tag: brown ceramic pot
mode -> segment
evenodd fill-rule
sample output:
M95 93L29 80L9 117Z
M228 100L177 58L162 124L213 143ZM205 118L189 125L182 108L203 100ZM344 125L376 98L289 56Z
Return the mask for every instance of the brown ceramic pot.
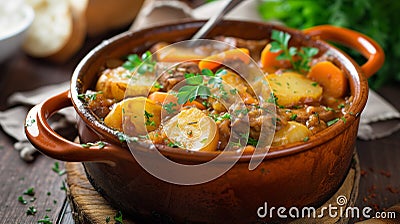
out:
M346 122L342 121L311 137L308 142L292 144L275 148L255 170L249 171L248 164L251 154L243 154L239 161L226 173L213 181L198 185L182 186L168 183L160 180L147 173L135 160L125 144L120 143L113 130L100 123L84 106L77 96L94 85L107 60L120 57L133 52L142 52L153 44L160 41L172 42L188 38L203 25L205 21L193 21L142 30L134 33L124 33L102 43L88 54L81 62L73 73L70 90L50 98L30 111L27 118L26 134L31 142L44 154L59 160L83 162L88 178L96 189L114 206L125 213L146 221L205 223L253 223L259 221L256 210L266 202L271 206L299 207L311 205L316 206L320 205L332 195L341 184L349 168L354 150L360 116L368 98L368 89L367 78L376 72L383 64L384 56L382 49L371 39L355 31L329 26L319 26L303 31L299 31L263 23L236 21L223 21L211 32L210 36L222 35L239 37L246 39L264 39L269 37L272 29L282 30L291 33L293 44L317 47L321 52L325 52L333 57L334 62L344 70L349 80L351 92L354 100L346 117ZM68 141L54 132L47 123L47 119L58 110L72 105L79 115L78 122L79 135L82 142L95 142L99 140L107 142L106 148L84 148L79 144ZM167 147L159 150L170 158L189 163L209 160L215 154L199 153L189 153L185 151L169 151ZM359 51L369 60L361 67L345 54L322 40L328 40L341 43Z

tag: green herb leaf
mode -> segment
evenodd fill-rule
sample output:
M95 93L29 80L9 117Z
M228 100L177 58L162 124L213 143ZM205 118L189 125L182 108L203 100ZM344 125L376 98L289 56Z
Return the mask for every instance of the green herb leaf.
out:
M189 78L186 78L186 83L189 85L199 85L203 84L203 80L202 76L193 76Z
M103 94L103 92L101 91L97 91L99 92L90 92L82 94L79 94L77 95L78 99L85 101L89 100L92 101L96 100L97 99L97 95L99 94Z
M136 142L140 139L137 137L132 137L125 134L121 132L117 132L116 134L120 142L128 142L128 143L132 142Z
M60 167L58 162L54 162L54 164L52 168L52 170L58 174L60 176L64 175L66 173L65 169L60 170Z
M309 137L307 136L303 138L304 143L305 142L309 141Z
M315 56L318 52L318 48L306 47L302 47L299 49L295 47L289 47L289 41L292 36L288 33L282 31L272 30L271 37L272 41L270 51L273 52L277 52L281 51L281 54L275 59L280 60L287 60L292 64L293 69L301 73L305 73L309 71L310 67L309 64L313 56ZM296 60L292 59L297 56L300 60Z
M292 115L291 113L290 120L294 121L295 119L296 121L296 119L298 115L294 113Z
M335 118L335 119L328 121L327 124L328 127L334 124L338 121L339 121L339 118Z
M26 203L27 205L27 201L22 197L24 196L19 196L18 199L19 202L25 205Z
M22 193L25 195L34 196L35 194L34 188L32 187L30 188L29 188Z
M256 147L258 143L258 140L254 139L250 137L248 139L248 143L247 141L248 144Z
M168 103L167 103L161 106L166 110L166 111L168 114L172 114L178 111L177 110L177 109L173 107L176 107L177 105L176 103L170 102Z
M62 181L62 186L61 184L60 190L67 191L67 188L64 181Z
M148 72L153 72L156 63L152 58L151 52L147 51L143 54L142 53L141 59L137 54L133 54L129 55L128 54L127 61L121 66L130 71L132 71L136 70L140 75L144 74Z
M186 103L189 99L192 101L194 100L197 94L198 88L198 86L189 86L187 85L180 88L177 95L178 99L178 104L182 105Z
M37 210L34 206L30 206L26 212L26 213L28 216L31 215L35 215L37 212Z
M123 212L119 211L118 212L114 217L114 221L115 221L120 224L123 224L123 218L122 213Z
M206 76L215 76L215 75L210 69L204 68L206 69L202 69L201 73Z
M50 218L46 215L45 215L43 219L38 220L37 223L48 224L53 224L53 223Z
M89 148L95 146L96 146L100 149L104 148L106 144L104 144L106 143L102 141L98 141L94 143L89 142L87 143L82 143L81 146L85 148Z

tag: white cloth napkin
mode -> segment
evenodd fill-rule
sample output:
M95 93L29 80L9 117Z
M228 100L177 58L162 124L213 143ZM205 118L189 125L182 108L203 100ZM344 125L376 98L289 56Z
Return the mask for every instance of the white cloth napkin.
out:
M8 103L10 106L15 105L19 105L4 111L0 111L0 124L3 129L9 136L13 137L17 141L14 145L15 150L19 151L21 158L26 161L33 161L36 150L27 139L24 130L25 118L28 112L29 108L46 100L47 98L67 90L69 89L69 82L66 82L58 84L45 86L32 91L22 92L16 92L8 98ZM66 127L74 123L75 121L75 112L73 108L67 108L58 112L64 116L57 120L51 119L49 122L52 128L56 130Z
M33 160L35 151L34 147L27 141L24 131L24 121L29 107L42 102L49 97L69 89L69 82L59 84L46 86L32 91L24 92L16 92L9 97L8 102L11 105L20 104L26 106L18 106L2 112L0 112L0 124L5 132L17 141L14 146L16 150L20 151L21 158L27 161ZM182 6L183 2L169 1L147 1L130 29L134 30L161 24L160 23L192 17L198 19L205 19L219 11L226 1L222 0L209 3L193 10L186 6ZM368 140L385 137L400 129L400 113L384 99L370 89L370 95L365 109L362 115L358 135L360 139ZM257 12L257 1L243 1L240 6L232 10L227 16L227 18L233 19L262 21ZM65 116L65 118L57 121L51 122L52 127L56 129L75 122L75 112L71 107L59 112ZM390 121L390 125L386 124ZM163 9L168 8L168 10Z

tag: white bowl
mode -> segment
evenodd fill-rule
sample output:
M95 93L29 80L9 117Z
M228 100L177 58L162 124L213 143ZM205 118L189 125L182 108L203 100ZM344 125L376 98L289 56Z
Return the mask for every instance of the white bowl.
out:
M29 5L23 4L17 7L13 7L5 8L8 6L0 6L0 7L4 7L0 11L0 63L2 62L16 52L21 46L24 40L26 32L32 23L34 18L34 10Z

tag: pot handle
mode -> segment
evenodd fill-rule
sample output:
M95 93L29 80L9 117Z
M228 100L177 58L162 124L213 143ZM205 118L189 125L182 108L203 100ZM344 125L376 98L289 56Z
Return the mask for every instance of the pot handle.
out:
M365 76L368 78L377 72L382 66L384 62L385 57L383 49L373 40L367 36L358 32L349 29L327 25L320 25L303 30L304 33L308 35L317 37L323 40L328 40L333 41L339 43L356 50L360 52L368 61L360 67Z
M39 151L48 156L59 160L72 162L95 161L112 162L110 163L116 162L121 159L125 159L133 156L126 150L122 150L120 147L104 142L105 146L103 147L93 146L89 148L88 147L84 147L80 144L69 141L58 134L51 128L47 120L50 117L59 110L73 105L70 97L69 90L48 99L42 103L35 106L30 110L26 118L25 125L25 132L28 139Z

